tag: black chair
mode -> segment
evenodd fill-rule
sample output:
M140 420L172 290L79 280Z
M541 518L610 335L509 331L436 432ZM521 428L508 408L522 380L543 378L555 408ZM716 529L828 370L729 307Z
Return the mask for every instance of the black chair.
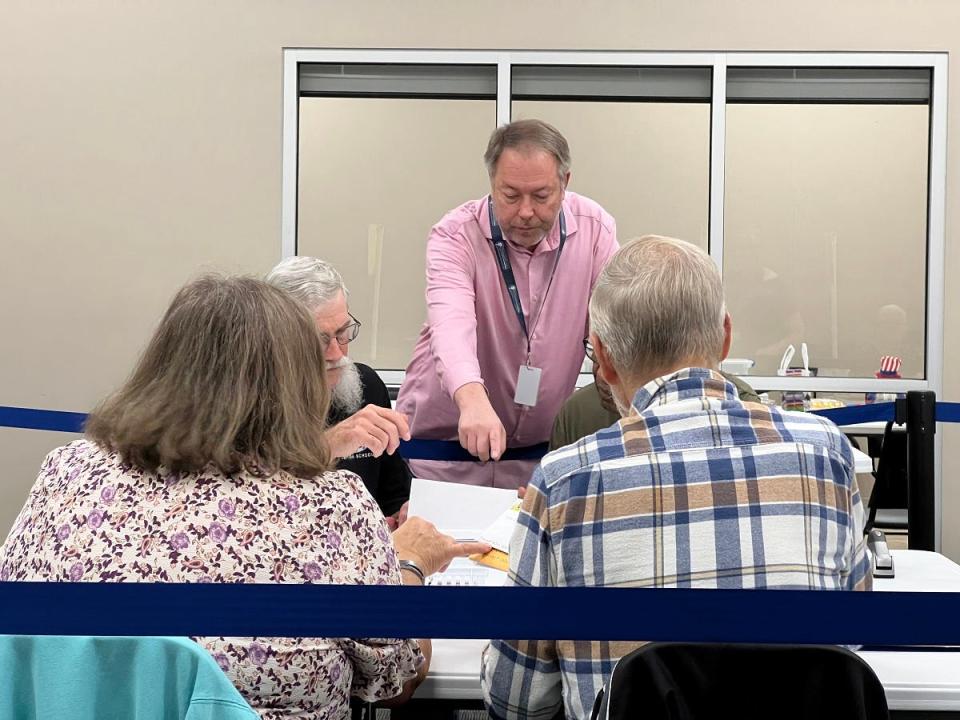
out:
M619 720L642 717L646 720L699 720L703 718L775 718L779 720L828 719L860 720L889 718L883 686L870 667L854 653L838 646L662 643L650 643L623 657L616 666L607 687L597 698L591 718Z
M869 532L875 526L882 529L904 531L908 530L907 519L908 497L907 434L903 428L894 429L893 424L888 422L883 435L876 472L874 472L875 482L868 505L868 516L865 531Z

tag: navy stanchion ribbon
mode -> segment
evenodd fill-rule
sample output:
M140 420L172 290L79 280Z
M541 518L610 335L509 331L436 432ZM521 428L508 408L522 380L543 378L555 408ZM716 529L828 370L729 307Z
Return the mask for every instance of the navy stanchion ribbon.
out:
M804 591L580 588L468 588L330 585L56 583L0 582L0 634L57 635L116 635L497 638L596 640L661 640L709 642L824 643L878 645L960 645L960 621L955 610L960 602L960 593ZM522 607L535 612L490 612L490 608Z
M412 439L408 441L401 441L398 452L405 460L434 460L457 461L470 461L479 462L478 458L471 454L456 441L429 440L423 439ZM544 442L536 445L516 448L508 448L499 460L539 460L548 450L548 443Z
M0 427L9 427L27 429L81 433L87 416L85 413L44 410L18 407L0 406Z
M813 411L814 414L820 415L829 419L838 425L848 425L868 422L883 421L893 421L895 404L891 402L887 402ZM941 422L956 423L960 422L960 403L952 402L936 402L936 421Z
M889 422L894 420L895 404L891 402L880 403L813 411L813 414L820 415L829 419L838 425L847 425L880 421Z

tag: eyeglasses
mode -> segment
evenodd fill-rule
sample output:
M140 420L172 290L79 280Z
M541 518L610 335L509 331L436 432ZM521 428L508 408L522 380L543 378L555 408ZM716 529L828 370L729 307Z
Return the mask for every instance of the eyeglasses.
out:
M320 334L321 341L324 348L328 347L331 340L335 338L337 342L340 346L346 346L358 336L361 326L361 322L348 312L348 316L353 321L332 336L322 332Z
M593 346L588 337L582 340L586 356L592 363L596 364L596 359Z

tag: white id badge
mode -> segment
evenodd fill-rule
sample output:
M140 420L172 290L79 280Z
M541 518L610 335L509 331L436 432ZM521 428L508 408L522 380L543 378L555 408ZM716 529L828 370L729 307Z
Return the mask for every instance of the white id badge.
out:
M519 369L515 397L514 399L515 403L532 407L536 406L542 369L526 365L522 365Z

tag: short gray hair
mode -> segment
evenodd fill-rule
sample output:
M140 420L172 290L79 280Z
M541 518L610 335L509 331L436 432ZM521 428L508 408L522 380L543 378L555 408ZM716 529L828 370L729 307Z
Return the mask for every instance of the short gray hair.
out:
M317 258L305 256L293 256L283 260L270 271L264 280L270 284L288 292L312 312L324 305L336 299L341 291L345 298L349 293L340 273L330 263Z
M663 236L649 235L627 242L612 258L598 278L589 305L591 329L604 345L616 370L629 378L643 375L652 371L678 369L677 363L693 358L705 360L715 367L719 363L724 341L724 319L726 311L720 274L713 260L703 251L691 243Z
M535 119L525 119L516 121L499 127L491 133L484 159L490 179L494 177L498 161L503 151L509 148L536 148L547 152L555 158L558 168L558 174L562 182L570 170L571 164L569 145L563 135L553 126L543 121Z

